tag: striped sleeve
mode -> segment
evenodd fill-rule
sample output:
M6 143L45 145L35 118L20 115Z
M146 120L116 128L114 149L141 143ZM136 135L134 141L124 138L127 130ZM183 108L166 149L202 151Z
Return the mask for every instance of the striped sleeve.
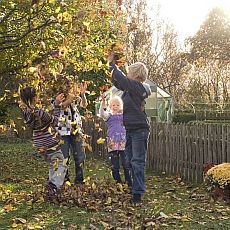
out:
M37 108L35 109L35 113L41 120L42 125L47 125L49 124L53 126L57 126L60 113L60 106L55 106L54 109L53 114L48 113L41 109Z

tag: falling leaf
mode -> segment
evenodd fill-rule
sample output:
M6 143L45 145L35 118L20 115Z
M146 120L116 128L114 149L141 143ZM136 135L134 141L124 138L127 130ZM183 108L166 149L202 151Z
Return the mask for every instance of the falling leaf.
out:
M48 129L48 132L52 134L52 128L50 126Z
M13 95L11 96L15 97L19 97L19 94L17 93L13 93Z
M105 140L104 138L100 138L97 140L97 144L104 144Z
M61 145L63 145L65 143L64 140L60 140L59 143Z

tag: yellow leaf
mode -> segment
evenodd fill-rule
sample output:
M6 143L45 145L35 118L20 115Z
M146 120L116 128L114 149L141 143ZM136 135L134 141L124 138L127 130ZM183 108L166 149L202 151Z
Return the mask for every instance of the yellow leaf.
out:
M84 20L83 25L86 25L84 26L88 27L90 23L89 22L85 22Z
M46 147L42 147L38 149L39 154L40 153L44 153L46 151Z
M108 197L107 202L107 204L111 204L112 202L112 198L110 197Z
M117 187L118 187L120 191L123 191L123 187L121 183L117 183Z
M67 181L64 183L68 186L71 186L71 183L68 181Z
M104 144L105 140L104 138L100 138L97 140L97 144Z
M53 164L53 169L55 172L58 168L58 165L59 161L58 158Z
M90 181L90 177L88 175L84 180L84 182Z
M92 189L95 190L96 190L96 184L94 182L92 185Z
M17 228L18 226L18 224L14 223L10 226L13 228Z
M55 13L59 13L60 11L60 7L57 7L56 11L55 9Z
M59 122L65 122L67 120L63 117L61 117L60 119L59 117Z
M89 95L93 96L97 94L95 93L97 92L93 91L92 92L91 91Z
M74 121L70 123L72 124L70 125L76 125L77 124L76 121Z
M64 140L60 140L59 143L61 145L65 144L64 143Z
M98 64L99 69L102 65L102 61L99 61Z
M48 132L52 134L52 128L50 126L48 129Z
M18 93L15 93L11 96L16 97L20 96L19 95Z
M33 73L37 71L37 68L35 67L29 67L28 70L29 73Z
M78 130L76 128L73 132L72 130L72 134L75 135L77 134Z

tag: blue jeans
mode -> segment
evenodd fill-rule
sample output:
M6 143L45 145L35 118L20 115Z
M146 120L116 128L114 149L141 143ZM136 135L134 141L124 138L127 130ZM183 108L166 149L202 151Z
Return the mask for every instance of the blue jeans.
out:
M125 153L127 158L128 164L131 169L132 173L132 194L143 194L145 191L145 168L147 149L148 140L149 134L149 130L147 129L136 129L134 130L126 130L126 144Z
M124 151L112 151L111 153L110 151L111 157L112 169L112 173L114 180L118 183L122 183L119 170L120 170L120 159L123 167L125 180L128 184L130 187L132 184L130 173Z
M84 179L83 170L84 162L85 158L85 154L84 150L82 146L82 141L81 137L77 134L78 135L70 135L62 136L62 138L64 142L61 146L61 149L65 158L68 158L67 164L69 164L70 154L70 149L72 152L75 163L75 183L82 183ZM67 172L67 176L68 178L68 174Z

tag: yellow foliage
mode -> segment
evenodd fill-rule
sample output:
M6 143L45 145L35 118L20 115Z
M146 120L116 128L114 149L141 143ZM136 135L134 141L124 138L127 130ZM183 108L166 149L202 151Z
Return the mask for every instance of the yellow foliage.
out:
M222 187L226 186L226 185L230 184L230 163L223 163L218 165L217 165L213 167L208 170L207 175L213 182L213 183L217 183Z

